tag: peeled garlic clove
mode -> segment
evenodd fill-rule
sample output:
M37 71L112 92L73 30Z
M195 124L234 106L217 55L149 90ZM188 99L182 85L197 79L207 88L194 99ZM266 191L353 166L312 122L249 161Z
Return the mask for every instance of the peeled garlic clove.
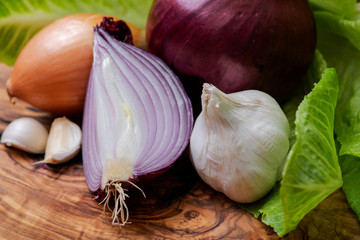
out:
M40 154L45 152L46 145L48 137L48 130L39 122L33 118L26 117L22 117L13 121L7 126L2 135L1 139L1 143L3 143L7 146L16 148L24 151L29 153Z
M278 169L282 167L289 148L289 136L290 128L287 118L276 101L269 95L263 92L255 90L248 90L230 94L226 94L210 84L204 84L202 98L202 111L195 123L190 142L190 156L194 166L202 179L216 190L222 192L234 201L246 203L255 201L261 198L273 188L277 179Z
M37 164L43 163L58 164L63 163L68 161L75 157L80 150L82 134L79 126L66 118L67 117L61 117L54 120L51 126L49 136L46 147L44 160L34 163Z

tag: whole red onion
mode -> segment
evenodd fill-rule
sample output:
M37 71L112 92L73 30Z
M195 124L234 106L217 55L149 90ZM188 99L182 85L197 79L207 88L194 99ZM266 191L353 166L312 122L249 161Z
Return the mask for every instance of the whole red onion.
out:
M291 93L311 62L316 47L316 33L315 22L307 0L288 0L284 1L274 0L261 1L257 0L154 0L148 19L146 29L146 35L149 51L161 58L180 75L195 77L210 83L227 93L248 89L257 89L268 93L282 103ZM185 87L192 84L184 83Z

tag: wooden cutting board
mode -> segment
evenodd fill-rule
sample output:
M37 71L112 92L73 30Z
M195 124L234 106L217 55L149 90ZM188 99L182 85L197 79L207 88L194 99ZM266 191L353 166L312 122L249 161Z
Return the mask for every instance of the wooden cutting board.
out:
M128 192L131 197L126 200L130 211L130 219L131 223L121 228L117 226L112 226L109 216L103 213L102 207L93 199L94 195L88 190L85 180L80 154L72 161L66 164L58 166L35 166L31 164L36 161L41 160L43 156L29 154L0 145L0 239L140 239L278 239L272 228L265 225L220 193L213 190L199 179L185 154L168 172L143 187L147 197L143 198L142 194L136 190ZM325 200L305 217L296 230L288 234L284 239L360 239L360 225L356 216L350 208L346 201L342 190L338 190ZM8 123L22 116L31 116L48 125L54 117L48 113L40 111L21 101L17 100L15 105L11 104L5 89L5 82L11 72L11 68L0 63L0 133L2 133Z

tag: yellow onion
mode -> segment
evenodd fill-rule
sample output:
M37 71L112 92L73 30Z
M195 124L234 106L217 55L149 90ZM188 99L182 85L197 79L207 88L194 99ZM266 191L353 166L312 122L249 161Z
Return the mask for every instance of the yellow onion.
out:
M40 31L29 41L20 54L14 65L12 74L6 84L7 92L11 98L15 97L27 102L35 107L55 114L70 115L78 115L82 114L85 98L86 90L91 68L93 57L93 30L94 26L100 23L104 16L103 15L88 13L80 13L78 14L70 15L57 20L47 26ZM133 36L133 41L134 45L144 48L144 31L128 23L127 24Z

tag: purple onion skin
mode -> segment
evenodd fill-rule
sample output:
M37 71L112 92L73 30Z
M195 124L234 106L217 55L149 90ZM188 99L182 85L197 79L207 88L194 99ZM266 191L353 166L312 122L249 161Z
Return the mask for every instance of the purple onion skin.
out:
M106 31L116 39L116 40L133 45L133 41L131 31L130 29L124 21L120 20L116 21L111 17L104 17L100 25L100 27Z
M249 89L257 89L268 93L281 103L288 99L291 94L310 64L316 47L316 34L315 21L307 0L269 0L265 1L257 0L154 0L148 19L146 29L146 38L149 51L161 58L180 75L189 77L182 77L183 81L198 79L213 84L224 92L229 93ZM192 83L184 83L188 90Z

